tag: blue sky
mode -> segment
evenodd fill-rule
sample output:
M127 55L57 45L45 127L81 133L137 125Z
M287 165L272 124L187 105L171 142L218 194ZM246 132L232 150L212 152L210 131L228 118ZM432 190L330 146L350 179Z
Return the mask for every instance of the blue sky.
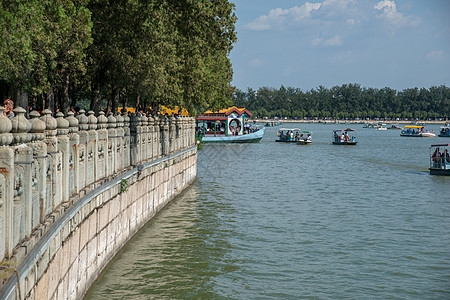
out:
M263 86L278 88L282 85L308 90L320 86L330 87L347 83L358 83L362 86L378 88L389 87L398 90L414 87L425 88L436 85L450 86L450 0L319 0L315 1L285 0L231 0L236 6L235 14L238 18L236 28L238 40L230 55L234 73L233 85L245 92L249 86L255 90Z

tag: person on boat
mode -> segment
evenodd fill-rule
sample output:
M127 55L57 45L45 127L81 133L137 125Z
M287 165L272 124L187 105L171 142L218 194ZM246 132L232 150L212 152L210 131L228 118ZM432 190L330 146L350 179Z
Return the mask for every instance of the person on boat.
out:
M441 161L443 156L442 155L439 150L439 148L438 146L432 156L432 159L434 163L434 167L437 168L441 168Z
M339 141L339 138L337 133L335 131L334 134L334 138L336 142Z
M347 132L345 132L345 141L348 141L346 142L350 141L350 138Z
M304 141L304 137L302 133L300 136L299 142L300 141Z
M297 131L294 138L295 141L298 141L299 139L299 134Z
M312 139L311 134L308 134L307 139L306 137L306 141L311 142L312 142Z
M343 132L340 138L340 141L343 142L345 142L345 135Z
M292 130L290 133L290 141L293 141L294 138L294 134Z
M442 154L442 162L445 167L446 164L450 164L450 154L449 154L447 149L446 148Z

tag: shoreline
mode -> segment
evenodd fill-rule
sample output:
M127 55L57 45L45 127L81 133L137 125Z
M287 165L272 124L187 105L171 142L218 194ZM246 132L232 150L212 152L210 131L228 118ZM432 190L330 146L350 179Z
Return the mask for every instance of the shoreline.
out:
M285 120L263 119L257 119L255 120L251 120L257 123L277 122L286 123L312 123L331 124L335 124L337 121L320 119L316 120L295 120L289 119ZM385 120L381 121L373 120L338 120L337 123L342 125L343 124L364 124L377 123L381 122L387 124L397 124L414 125L409 121L405 121ZM445 120L439 121L428 121L420 120L415 123L429 124L440 125L444 125L449 122Z

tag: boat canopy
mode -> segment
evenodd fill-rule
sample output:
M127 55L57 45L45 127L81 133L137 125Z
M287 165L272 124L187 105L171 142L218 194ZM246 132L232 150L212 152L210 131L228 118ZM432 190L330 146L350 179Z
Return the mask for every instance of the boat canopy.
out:
M349 128L345 129L341 129L333 130L333 132L348 131L356 131L356 130Z
M431 145L431 147L445 147L450 146L450 144L434 144L436 145Z
M301 129L297 128L281 128L277 130L280 132L281 131L302 131Z
M422 128L425 126L417 125L405 125L404 128Z

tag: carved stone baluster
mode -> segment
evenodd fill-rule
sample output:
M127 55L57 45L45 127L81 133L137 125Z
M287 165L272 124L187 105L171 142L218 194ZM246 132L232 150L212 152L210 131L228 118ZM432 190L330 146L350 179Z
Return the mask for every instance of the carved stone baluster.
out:
M10 258L14 247L13 242L13 218L12 220L13 212L14 178L14 152L12 147L7 147L13 142L13 135L10 133L12 126L10 119L4 116L4 107L0 105L0 258Z
M28 132L31 130L31 124L24 116L26 112L24 108L18 107L13 110L15 117L11 120L12 126L11 132L13 133L14 143L15 160L14 164L15 168L14 200L13 215L13 242L15 246L23 239L31 233L32 227L32 163L33 157L32 148L28 147L27 143L31 141L33 135Z
M74 117L74 112L68 111L66 119L69 124L69 185L69 197L79 193L79 148L79 142L80 140L78 132L79 128L79 123L78 119Z
M44 141L45 137L45 131L46 127L45 122L39 119L40 115L37 111L33 111L30 113L31 121L30 119L31 127L32 141L29 145L32 149L33 154L32 175L32 200L33 204L32 223L32 227L35 228L40 222L43 223L45 216L45 210L46 184L47 162L47 146Z
M111 167L108 162L109 158L108 155L109 150L108 149L110 141L108 136L108 132L106 128L108 127L108 120L105 115L103 111L100 111L97 120L97 132L98 136L97 143L98 152L97 161L97 180L109 175Z
M109 176L113 174L118 171L115 162L116 148L117 136L116 123L116 119L111 112L108 116L107 120L108 130L107 128L108 144L108 156L107 160L108 164L108 171L107 175Z
M86 186L87 178L87 148L89 140L89 136L88 131L89 127L88 120L85 110L80 110L77 118L79 123L78 124L79 145L78 150L78 189L79 191L83 190Z

